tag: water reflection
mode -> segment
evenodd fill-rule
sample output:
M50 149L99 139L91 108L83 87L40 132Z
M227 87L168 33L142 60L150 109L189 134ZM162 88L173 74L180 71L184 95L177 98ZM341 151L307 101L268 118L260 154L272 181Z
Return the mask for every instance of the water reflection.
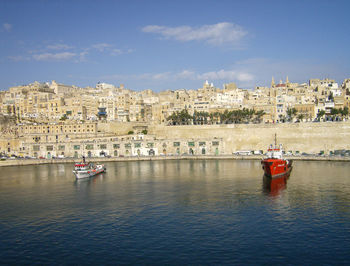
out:
M107 172L88 179L75 180L72 164L7 167L0 173L0 212L1 262L6 265L33 264L106 264L116 260L121 264L157 264L165 265L210 264L228 265L235 264L259 264L264 265L287 264L340 264L350 260L350 208L350 164L329 162L295 162L292 179L286 176L275 179L262 178L260 161L204 160L170 161L106 162ZM288 181L288 192L285 187Z
M272 196L276 196L280 194L280 192L286 189L287 185L287 180L289 179L290 175L290 173L288 173L284 175L276 178L272 178L268 176L264 175L263 176L263 188L264 192Z
M99 174L91 177L85 178L75 179L74 185L75 185L77 189L86 188L92 185L96 185L98 182L103 180L105 176L105 173L101 173Z

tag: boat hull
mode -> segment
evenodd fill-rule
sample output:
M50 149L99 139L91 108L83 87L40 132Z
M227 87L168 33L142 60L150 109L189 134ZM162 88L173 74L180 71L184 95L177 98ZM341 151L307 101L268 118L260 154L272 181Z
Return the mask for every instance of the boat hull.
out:
M105 168L103 167L96 169L82 170L78 171L74 170L73 172L76 178L79 179L92 177L98 174L105 172Z
M282 176L290 173L292 169L292 161L290 161L282 159L278 159L268 158L270 159L265 159L261 161L262 167L266 176L273 178L281 177Z

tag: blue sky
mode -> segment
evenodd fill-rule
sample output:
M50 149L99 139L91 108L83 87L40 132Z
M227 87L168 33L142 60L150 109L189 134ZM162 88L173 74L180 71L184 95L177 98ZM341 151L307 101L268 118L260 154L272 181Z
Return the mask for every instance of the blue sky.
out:
M261 1L257 0L233 1L211 1L207 0L195 1L133 1L86 1L74 0L70 1L0 0L0 89L7 89L12 86L55 80L60 83L75 85L80 87L95 86L97 82L105 82L117 85L123 83L127 89L138 90L151 89L157 91L172 89L196 89L201 87L206 79L217 87L222 87L223 83L234 82L241 88L253 88L257 86L269 86L272 76L278 81L288 76L291 82L306 82L311 78L331 78L340 83L346 78L350 78L350 20L348 16L350 1L295 1Z

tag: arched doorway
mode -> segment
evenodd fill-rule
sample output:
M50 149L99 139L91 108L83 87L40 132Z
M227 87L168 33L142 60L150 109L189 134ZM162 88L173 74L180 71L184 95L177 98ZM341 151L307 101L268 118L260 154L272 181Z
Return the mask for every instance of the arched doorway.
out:
M166 155L167 153L166 149L163 149L163 154Z
M149 150L149 155L152 156L156 155L155 154L155 151L152 149Z
M137 151L137 155L140 156L141 152L139 148Z
M217 147L215 150L215 155L219 155L219 149Z
M114 156L117 157L118 155L118 151L116 150L114 150Z
M78 152L76 150L74 153L74 158L78 158Z
M91 158L92 156L92 155L91 151L88 151L88 157Z
M52 157L50 152L48 152L47 157L48 159L52 159L50 158Z
M180 148L177 148L176 151L177 155L180 155Z
M194 152L192 148L189 149L189 154L192 155L194 154Z
M202 155L205 155L206 153L205 147L204 149L203 147L201 153L202 151Z

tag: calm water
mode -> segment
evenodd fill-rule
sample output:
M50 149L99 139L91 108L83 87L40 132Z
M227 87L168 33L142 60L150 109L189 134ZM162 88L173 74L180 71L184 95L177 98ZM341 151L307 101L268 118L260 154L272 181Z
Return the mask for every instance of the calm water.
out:
M0 168L0 264L143 264L161 265L200 264L255 264L286 264L295 265L350 264L350 164L337 162L294 162L294 168L286 186L276 184L281 189L269 189L270 184L263 181L260 163L256 161L236 161L226 160L135 162L118 162L106 164L108 172L88 180L75 181L70 164L12 167Z

